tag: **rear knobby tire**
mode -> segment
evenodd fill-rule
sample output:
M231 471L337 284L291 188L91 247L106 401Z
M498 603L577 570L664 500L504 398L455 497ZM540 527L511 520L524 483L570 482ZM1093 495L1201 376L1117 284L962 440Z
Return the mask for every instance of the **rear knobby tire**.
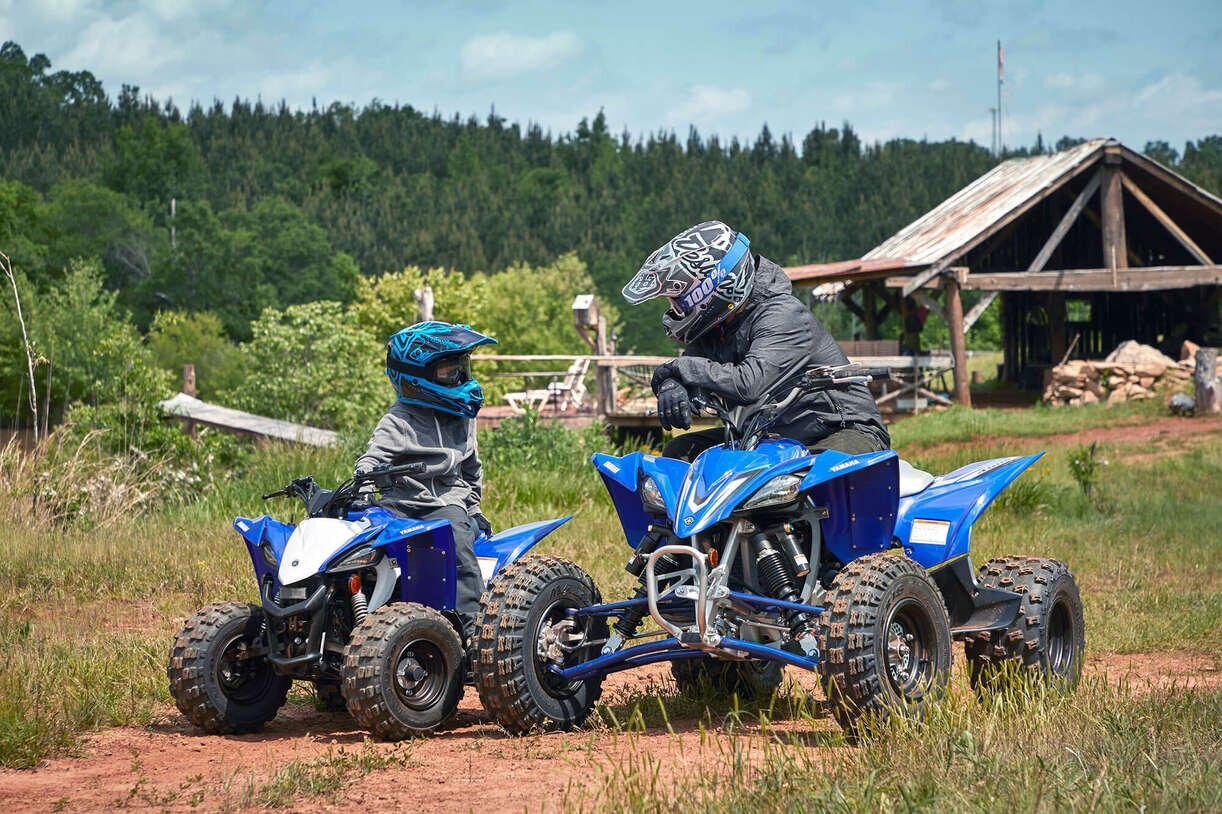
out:
M765 660L733 661L709 658L691 658L672 661L671 672L681 693L688 697L721 699L736 696L742 701L753 702L767 701L776 691L783 681L783 665L778 662Z
M880 553L855 559L837 574L824 603L828 609L820 618L820 678L834 717L850 737L856 737L868 720L896 714L919 719L928 703L942 695L949 679L952 661L949 623L943 599L935 583L921 566L900 554Z
M484 708L512 735L539 730L576 728L586 720L600 696L603 676L598 675L578 681L564 681L548 670L549 662L537 655L537 650L548 629L567 618L565 611L602 603L600 594L592 578L576 564L557 557L543 556L522 559L506 567L493 579L485 593L476 623L475 682ZM607 638L606 619L586 617L583 626L586 641ZM571 666L599 652L579 647L567 656L564 666Z
M432 731L452 716L463 694L463 665L465 656L459 635L451 623L437 610L415 603L393 603L372 612L354 628L349 644L344 649L341 690L349 712L359 725L383 740L400 740Z
M250 655L265 650L262 608L242 603L227 602L213 604L200 609L187 620L173 645L167 670L171 693L179 710L195 725L210 734L237 734L257 731L274 718L285 700L292 682L290 678L277 674L265 655Z
M1017 592L1022 596L1019 612L1013 624L1004 629L973 634L964 641L971 685L979 692L999 689L1016 680L1037 677L1053 687L1071 691L1081 678L1084 647L1084 628L1083 607L1075 579L1065 564L1053 559L1011 556L991 560L982 566L978 578L980 585Z

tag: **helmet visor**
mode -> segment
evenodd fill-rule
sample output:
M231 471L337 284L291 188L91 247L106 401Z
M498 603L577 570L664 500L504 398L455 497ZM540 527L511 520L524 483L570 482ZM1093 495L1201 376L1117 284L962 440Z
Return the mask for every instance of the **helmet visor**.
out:
M429 379L438 384L449 387L454 387L465 383L471 379L470 354L461 354L463 355L444 358L434 363L429 369Z

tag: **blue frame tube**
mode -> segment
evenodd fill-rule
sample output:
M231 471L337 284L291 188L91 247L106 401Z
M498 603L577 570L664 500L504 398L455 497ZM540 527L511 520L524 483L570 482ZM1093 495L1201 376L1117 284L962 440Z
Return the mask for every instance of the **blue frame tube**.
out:
M575 609L570 609L565 612L572 616L616 616L629 609L647 604L647 597L591 606ZM665 602L677 602L692 603L693 600L676 597L672 592L668 592L659 600Z
M562 670L549 667L552 672L567 680L576 681L598 675L604 675L654 662L694 658L709 655L705 650L682 646L673 636L658 641L626 648ZM723 638L720 645L726 648L743 651L756 658L772 661L780 661L787 665L813 671L817 668L817 661L766 645L730 638Z
M826 609L819 606L813 606L733 591L729 591L727 595L731 598L760 609L777 608L802 611L816 615L822 614Z

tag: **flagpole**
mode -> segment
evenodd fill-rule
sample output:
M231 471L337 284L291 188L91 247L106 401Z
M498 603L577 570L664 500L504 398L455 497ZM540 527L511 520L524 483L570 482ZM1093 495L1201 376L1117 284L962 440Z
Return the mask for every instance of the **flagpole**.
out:
M1004 142L1002 134L1002 94L1003 72L1004 57L1001 43L999 39L997 42L997 125L998 155L1000 156L1004 151Z

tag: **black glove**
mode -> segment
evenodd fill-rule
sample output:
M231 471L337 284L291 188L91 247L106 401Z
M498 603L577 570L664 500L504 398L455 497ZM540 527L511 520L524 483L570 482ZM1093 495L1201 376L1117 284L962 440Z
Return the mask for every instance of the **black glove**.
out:
M687 391L683 384L676 379L667 379L661 384L658 394L658 413L661 426L668 430L674 428L690 429L692 412L692 405Z
M480 531L481 531L486 535L491 536L493 532L491 523L488 520L483 514L478 512L471 516Z
M678 378L674 369L675 364L674 360L657 366L651 377L651 389L655 394L659 394L662 386L666 380Z

